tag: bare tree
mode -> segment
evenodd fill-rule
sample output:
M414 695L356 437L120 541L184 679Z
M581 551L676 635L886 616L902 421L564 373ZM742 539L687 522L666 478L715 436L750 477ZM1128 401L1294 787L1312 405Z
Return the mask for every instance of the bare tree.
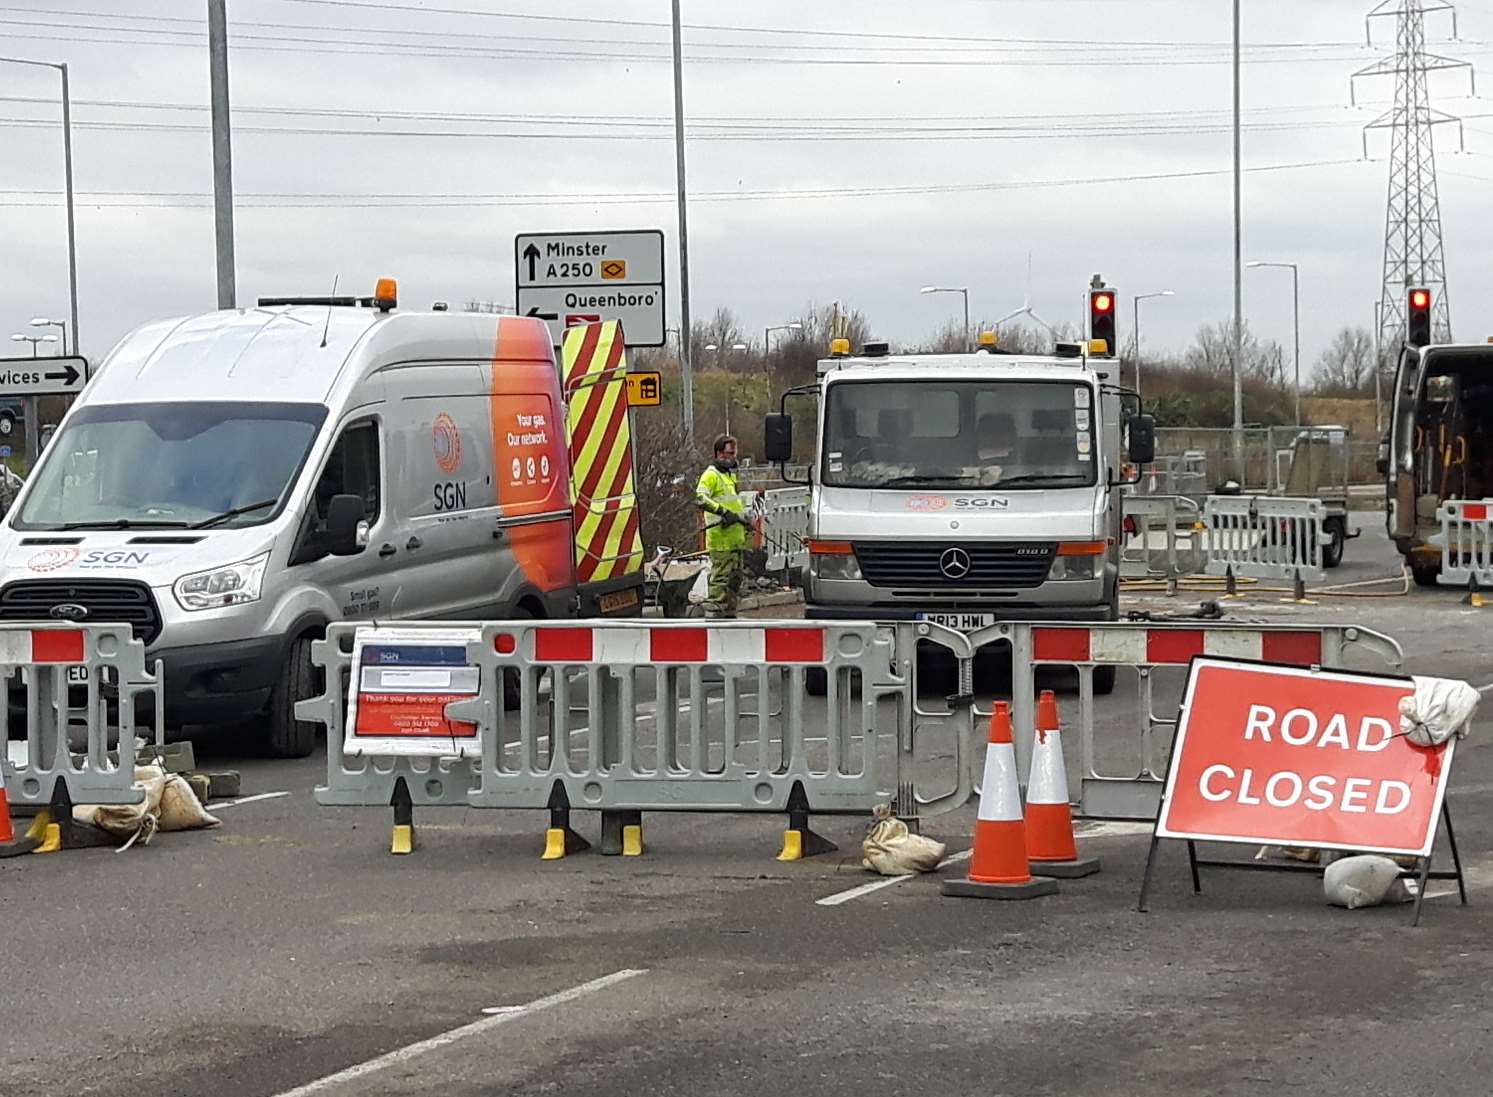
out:
M1374 344L1372 335L1366 328L1348 326L1339 331L1316 365L1313 390L1322 395L1359 395L1372 389L1374 362Z

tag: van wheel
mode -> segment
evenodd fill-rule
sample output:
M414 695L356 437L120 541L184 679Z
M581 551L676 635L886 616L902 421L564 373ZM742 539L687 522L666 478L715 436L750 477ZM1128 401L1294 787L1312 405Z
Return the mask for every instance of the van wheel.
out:
M318 696L320 688L319 676L311 657L312 636L297 637L289 646L280 677L272 691L269 707L269 746L271 755L280 758L301 758L309 756L314 749L319 723L297 720L294 711L297 702Z
M1117 668L1113 666L1100 666L1094 668L1092 677L1093 685L1093 691L1096 696L1112 694L1116 686Z
M827 669L823 667L807 667L805 671L805 690L807 695L815 697L824 697L827 693Z

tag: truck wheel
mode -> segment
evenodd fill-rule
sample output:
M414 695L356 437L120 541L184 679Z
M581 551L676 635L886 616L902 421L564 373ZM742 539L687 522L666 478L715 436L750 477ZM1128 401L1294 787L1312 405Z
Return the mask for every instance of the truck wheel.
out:
M1102 695L1106 696L1112 694L1116 686L1117 668L1113 666L1100 666L1093 669L1093 691L1096 696Z
M319 725L315 722L296 720L295 702L317 696L320 687L319 676L311 658L311 647L314 637L307 635L298 638L289 645L280 676L272 691L269 706L269 746L271 755L280 758L301 758L309 756L314 748Z
M818 697L824 697L827 693L827 669L823 667L810 667L805 669L805 691L809 696Z
M1330 518L1324 524L1327 540L1323 547L1323 566L1329 569L1336 568L1340 565L1343 557L1346 539L1346 519Z
M1412 565L1411 570L1415 583L1418 587L1435 589L1439 586L1440 564L1432 566L1417 567Z

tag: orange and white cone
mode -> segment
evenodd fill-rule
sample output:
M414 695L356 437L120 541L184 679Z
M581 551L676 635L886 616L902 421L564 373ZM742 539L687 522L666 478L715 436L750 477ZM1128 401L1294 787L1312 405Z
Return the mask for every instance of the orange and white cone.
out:
M1059 878L1078 878L1101 871L1099 858L1080 858L1075 840L1056 701L1053 691L1043 691L1039 699L1035 724L1035 738L1027 795L1026 814L1027 850L1031 864L1044 873Z
M10 857L33 852L41 845L41 840L38 832L40 828L35 826L23 837L17 838L12 823L4 780L4 763L0 760L0 858ZM0 753L5 750L5 742L0 738Z
M992 716L978 814L974 832L973 849L968 876L962 879L945 879L942 884L943 895L1000 899L1026 899L1057 892L1056 880L1032 876L1026 850L1026 827L1023 819L1009 706L1006 702L997 702Z

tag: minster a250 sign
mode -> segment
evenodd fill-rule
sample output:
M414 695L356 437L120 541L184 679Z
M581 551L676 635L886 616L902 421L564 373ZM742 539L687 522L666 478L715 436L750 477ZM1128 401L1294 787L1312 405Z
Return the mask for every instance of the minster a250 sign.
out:
M665 340L665 287L662 231L655 230L522 234L515 239L516 306L519 314L543 319L549 325L555 346L561 346L566 329L593 323L621 321L627 346L662 346Z

